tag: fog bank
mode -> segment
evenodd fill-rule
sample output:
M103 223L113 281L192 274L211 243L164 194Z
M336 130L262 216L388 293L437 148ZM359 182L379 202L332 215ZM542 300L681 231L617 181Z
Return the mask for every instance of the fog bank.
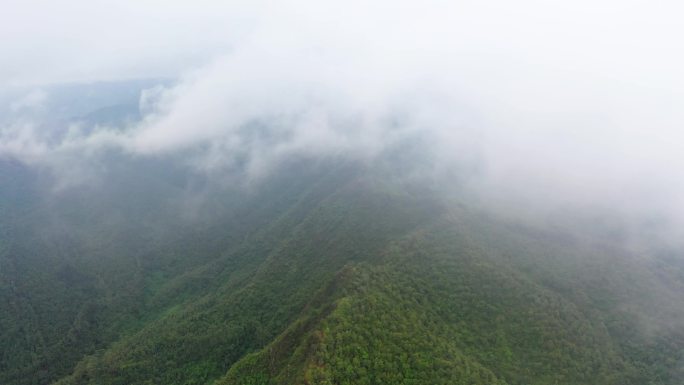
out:
M86 180L103 153L114 151L133 157L181 158L197 172L221 177L239 168L251 178L266 176L282 160L292 155L353 157L370 161L399 141L420 138L429 147L427 159L415 160L435 170L468 163L477 175L469 177L470 187L487 199L527 207L594 207L617 211L629 217L655 217L678 229L684 220L684 130L684 54L679 47L684 28L680 19L684 6L675 1L483 1L443 1L315 2L311 0L232 2L228 5L193 3L191 7L161 2L86 2L74 0L56 6L36 1L11 2L0 18L0 47L8 59L0 74L0 84L6 85L0 124L0 156L49 169L68 183ZM56 128L44 107L51 98L49 84L167 76L175 80L146 88L139 96L140 120L101 124L65 122Z

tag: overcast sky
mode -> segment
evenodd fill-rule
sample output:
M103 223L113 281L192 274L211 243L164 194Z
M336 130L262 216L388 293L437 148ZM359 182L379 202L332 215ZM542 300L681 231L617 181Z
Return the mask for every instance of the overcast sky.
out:
M508 63L489 62L489 71L496 72L515 62L526 65L534 63L549 70L587 72L635 84L669 86L672 79L681 82L681 46L683 5L675 0L596 0L561 1L524 0L513 2L499 0L425 1L319 1L303 0L269 1L263 0L233 1L91 0L5 0L0 18L0 49L3 55L3 65L0 70L0 84L17 84L112 79L166 75L174 76L247 44L256 36L271 39L273 44L289 42L313 50L334 51L342 55L402 53L418 61L424 53L472 54L504 60ZM390 65L392 57L385 57L385 64ZM437 60L433 54L425 60Z
M209 148L203 157L192 161L203 169L217 169L232 161L238 152L248 151L248 167L258 175L284 155L300 152L374 154L395 136L419 132L436 137L434 150L445 163L473 153L481 157L487 177L482 184L533 199L548 199L618 203L622 206L684 214L684 3L673 0L522 0L322 1L304 0L196 1L4 0L0 17L0 88L25 86L26 94L10 103L31 108L50 96L41 87L46 84L154 77L176 78L176 87L148 90L143 95L147 119L125 131L103 128L87 134L75 132L60 143L46 143L30 121L14 122L1 128L0 153L33 162L55 162L54 154L70 154L69 159L81 159L101 147L116 147L136 155L171 154L201 145ZM245 124L263 120L287 134L277 141L260 141L245 137ZM390 123L400 117L398 129Z

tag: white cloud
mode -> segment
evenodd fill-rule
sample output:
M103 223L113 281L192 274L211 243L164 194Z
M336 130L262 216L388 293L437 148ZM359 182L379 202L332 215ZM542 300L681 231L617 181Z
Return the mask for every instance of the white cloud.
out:
M112 147L143 156L202 151L193 161L204 169L220 169L246 159L249 172L261 174L282 157L292 153L373 155L394 139L417 132L434 137L434 151L444 163L455 158L481 156L488 176L483 183L489 191L501 191L533 201L544 200L614 203L649 210L663 207L680 213L684 207L684 159L680 147L684 140L684 52L678 48L684 27L679 19L684 7L677 1L501 1L317 1L197 2L187 5L171 2L93 2L75 1L45 4L36 1L12 3L0 19L0 36L14 36L0 43L9 60L0 75L0 83L34 83L84 79L103 79L180 74L177 86L146 92L140 102L147 114L143 122L124 131L99 130L94 134L73 135L61 143L47 144L29 130L2 135L4 153L20 154L22 147L34 155ZM258 135L262 124L270 126L270 136Z

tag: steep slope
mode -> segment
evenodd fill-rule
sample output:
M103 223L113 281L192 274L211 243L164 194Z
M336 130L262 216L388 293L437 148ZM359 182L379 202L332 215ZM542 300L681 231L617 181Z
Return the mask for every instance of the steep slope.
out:
M222 189L206 198L210 213L195 213L201 220L184 218L177 204L186 201L185 192L174 185L179 176L167 172L154 172L154 164L122 165L121 175L110 174L112 181L100 189L57 195L31 194L45 186L34 186L28 170L17 170L6 177L13 182L1 189L10 196L5 201L8 215L1 217L3 255L0 261L0 321L4 327L0 331L1 350L0 381L5 384L41 384L70 373L77 362L87 355L139 330L166 313L169 309L197 299L221 286L239 285L254 272L277 244L284 242L288 229L301 222L320 202L354 177L355 169L344 164L334 167L318 167L310 162L306 170L300 167L296 177L284 167L283 177L274 177L260 184L258 190L246 192L244 188ZM143 180L141 175L158 175Z
M71 377L61 383L87 383L95 380L102 383L203 383L218 377L247 352L264 346L293 321L315 291L349 261L373 260L390 240L410 231L435 216L437 209L398 193L389 200L382 187L354 173L334 172L329 179L314 185L279 217L245 240L237 249L179 277L158 290L152 300L162 300L171 290L187 300L170 309L160 318L147 323L141 330L119 341L106 351L82 362ZM187 293L198 293L187 298Z
M533 281L530 277L493 258L476 245L472 244L444 224L441 229L415 234L385 250L383 262L374 266L362 264L344 270L336 292L323 307L314 305L287 331L266 348L239 361L218 384L380 384L384 383L407 384L443 383L484 384L619 384L676 383L677 379L658 373L658 368L646 367L622 351L619 337L607 329L601 317Z
M185 195L174 172L149 182L129 174L120 191L60 198L56 217L49 218L40 199L21 206L4 207L23 219L3 228L4 242L0 244L3 352L0 379L5 384L228 384L587 384L679 384L682 379L684 267L676 254L636 253L615 242L570 228L554 228L504 219L418 183L360 163L304 160L286 165L271 177L247 189L221 189L205 196L211 214L201 213L202 221L183 219L171 208ZM120 199L130 192L150 199L143 204ZM36 226L44 221L61 226Z

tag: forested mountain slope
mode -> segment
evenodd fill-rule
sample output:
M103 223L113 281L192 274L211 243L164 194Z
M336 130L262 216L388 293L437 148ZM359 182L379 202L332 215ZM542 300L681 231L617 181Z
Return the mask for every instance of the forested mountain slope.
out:
M564 269L545 260L545 255L518 249L508 242L498 251L480 244L477 236L470 237L459 224L442 222L435 228L414 233L387 247L381 263L350 265L336 279L303 313L299 320L267 347L235 364L219 384L277 384L300 383L340 384L424 383L503 384L624 384L677 383L681 378L681 325L671 329L652 319L648 320L656 330L647 330L635 319L644 309L638 297L617 297L616 291L628 290L631 281L622 281L617 275L627 275L639 280L654 279L651 271L601 255L575 255L575 260ZM543 277L523 270L518 259L533 259L545 269L555 269L557 279L577 279L545 286ZM638 295L650 297L650 304L660 301L658 289L648 288ZM551 251L555 242L546 240L533 246L538 249ZM616 272L605 274L595 268L611 269Z
M684 259L679 250L645 244L635 249L619 228L595 228L580 222L520 216L495 209L473 198L458 180L467 178L467 169L457 170L455 180L445 181L425 171L423 142L408 140L371 159L355 160L342 156L292 157L257 179L237 169L205 176L178 160L132 158L112 152L97 160L102 167L76 188L56 182L48 169L0 158L0 383L4 385L83 384L598 384L612 385L679 384L684 380ZM83 120L120 121L139 114L125 97L80 112ZM83 170L67 170L71 178Z
M3 340L2 381L9 384L38 384L55 381L59 384L315 384L398 383L537 384L679 384L684 342L680 320L682 283L680 259L637 254L601 239L504 220L473 207L444 198L442 193L383 176L367 165L350 162L305 162L291 163L253 189L227 189L223 206L214 206L212 221L173 220L170 206L151 200L146 211L124 210L120 222L97 219L98 211L77 211L88 203L87 197L63 198L57 229L34 225L21 231L29 238L8 237L3 247ZM162 192L175 205L172 177L162 177L155 188L151 181L136 195L149 196ZM38 200L25 208L45 223ZM111 205L120 204L120 192L111 192ZM131 222L146 225L137 229L123 225Z

